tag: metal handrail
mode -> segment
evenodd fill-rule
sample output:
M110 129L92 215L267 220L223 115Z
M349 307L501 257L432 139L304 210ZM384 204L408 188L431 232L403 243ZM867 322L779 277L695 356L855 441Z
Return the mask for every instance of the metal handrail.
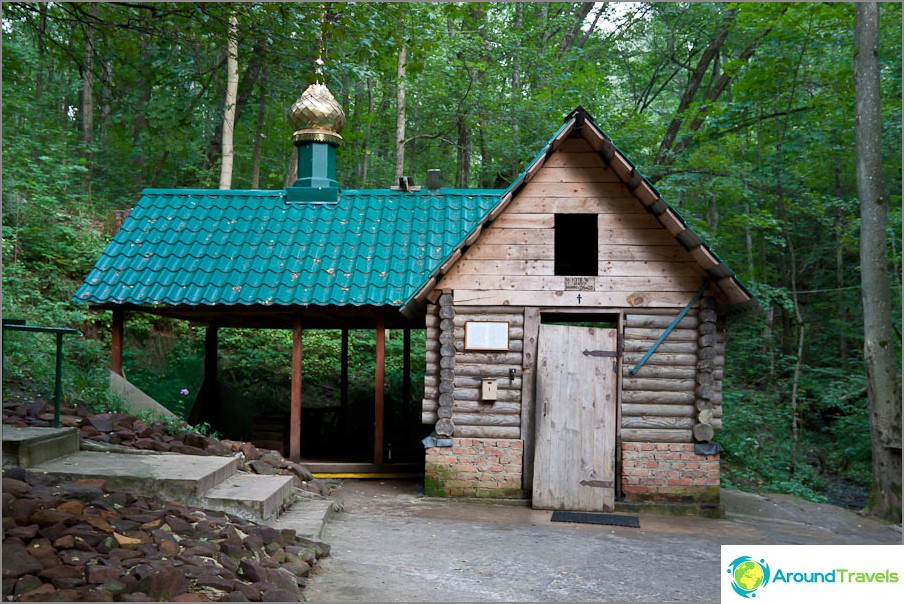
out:
M54 396L54 413L53 428L59 428L60 416L60 406L62 390L62 350L63 336L68 335L82 335L79 330L71 328L67 328L36 326L29 326L23 319L4 319L2 323L2 329L5 331L18 331L38 333L52 333L56 335L56 366Z

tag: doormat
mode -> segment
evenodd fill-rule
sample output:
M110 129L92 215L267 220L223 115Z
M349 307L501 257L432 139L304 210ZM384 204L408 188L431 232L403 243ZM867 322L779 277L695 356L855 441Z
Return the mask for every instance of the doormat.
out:
M581 512L561 511L557 510L552 513L551 522L585 523L640 528L639 517L633 516L610 514Z

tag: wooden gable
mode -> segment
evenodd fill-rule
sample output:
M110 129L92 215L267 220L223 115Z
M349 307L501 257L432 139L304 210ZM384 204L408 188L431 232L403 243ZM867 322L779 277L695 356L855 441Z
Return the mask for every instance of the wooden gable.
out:
M700 262L676 240L675 236L624 183L616 172L577 130L571 130L571 136L552 152L495 219L485 225L481 233L437 284L437 289L454 289L456 305L570 306L623 308L643 307L660 308L683 307L695 294L707 276ZM555 214L593 214L597 222L598 275L586 277L555 275Z

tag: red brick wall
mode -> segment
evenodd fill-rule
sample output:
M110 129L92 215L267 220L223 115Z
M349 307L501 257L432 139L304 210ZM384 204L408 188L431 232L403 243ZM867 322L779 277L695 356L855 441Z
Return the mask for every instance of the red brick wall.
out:
M523 440L508 439L454 438L452 447L436 447L427 449L425 464L425 494L429 496L444 496L502 498L520 498L524 496L522 489Z
M622 491L626 501L696 502L719 502L720 460L718 455L702 456L695 454L693 443L622 443Z

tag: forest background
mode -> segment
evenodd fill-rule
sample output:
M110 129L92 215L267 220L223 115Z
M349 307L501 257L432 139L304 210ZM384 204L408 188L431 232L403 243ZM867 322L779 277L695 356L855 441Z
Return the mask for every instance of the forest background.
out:
M224 108L236 111L230 188L283 189L293 166L288 108L314 78L315 59L323 55L323 78L349 115L338 156L338 180L343 188L388 187L402 173L422 184L428 169L442 169L447 187L504 187L515 178L573 108L581 104L756 295L764 312L731 325L728 333L723 428L724 485L787 492L861 508L870 483L870 441L860 296L858 203L855 167L854 6L846 3L120 3L10 3L2 6L3 228L3 316L80 329L85 336L66 341L65 397L107 409L116 405L105 389L111 317L72 302L72 295L144 188L217 188L222 173ZM127 323L127 377L169 407L183 412L200 385L203 329L151 316L136 316ZM901 3L888 3L880 9L882 172L888 210L887 242L894 309L901 305ZM264 410L287 406L291 336L283 331L221 330L221 377L226 387ZM4 334L3 381L46 391L52 387L53 346L29 334ZM305 333L305 402L329 406L337 397L339 340L337 332ZM352 336L352 398L372 400L373 334L359 331ZM238 79L234 102L226 103L230 18L234 17ZM400 340L389 339L388 396L398 398L401 379ZM392 408L419 415L418 388L410 401L398 401ZM892 316L900 368L901 316ZM415 334L414 351L420 350L423 334Z

